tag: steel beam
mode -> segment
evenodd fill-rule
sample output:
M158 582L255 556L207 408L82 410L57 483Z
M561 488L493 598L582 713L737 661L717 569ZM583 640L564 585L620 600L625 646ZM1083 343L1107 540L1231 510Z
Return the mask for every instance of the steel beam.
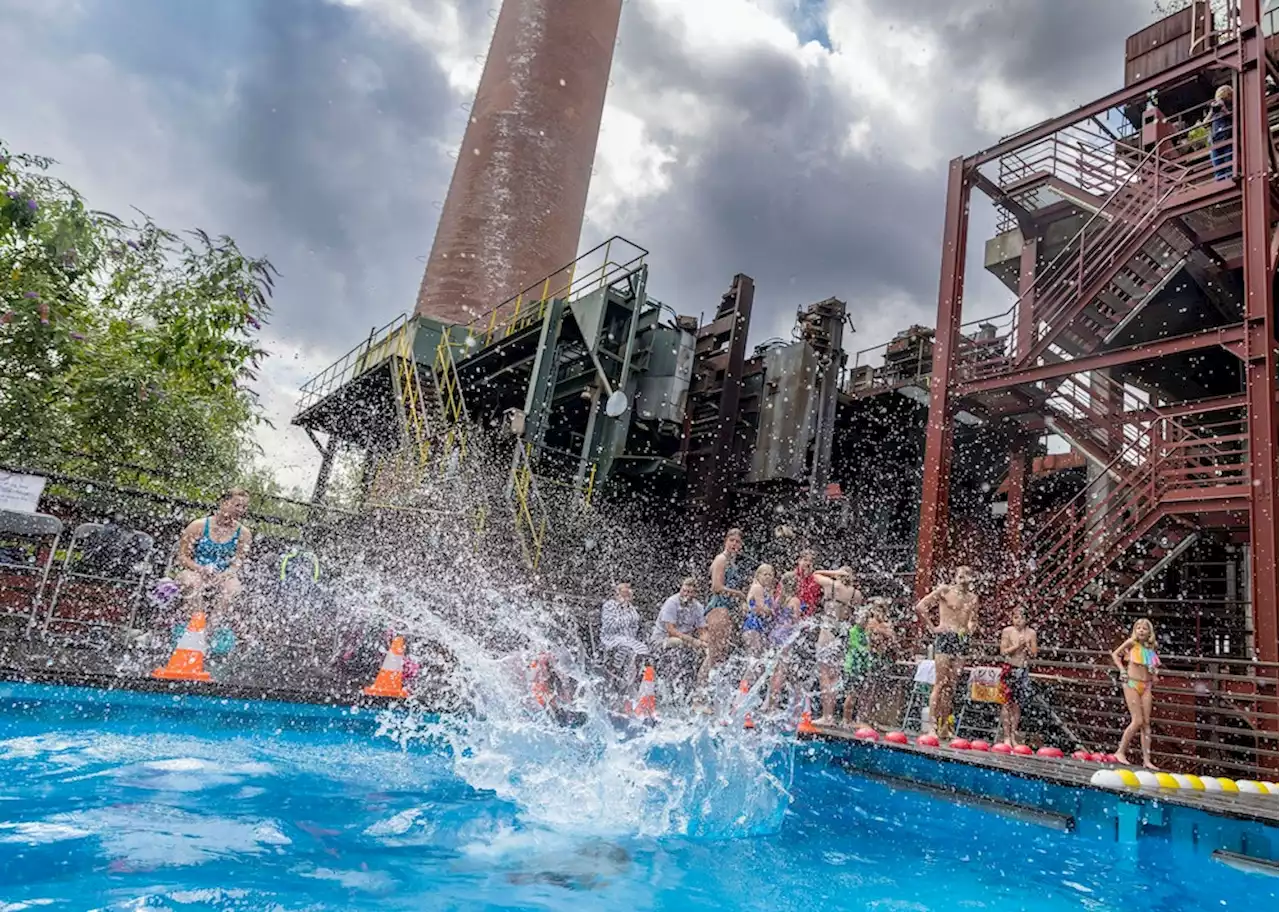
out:
M1152 420L1162 416L1173 418L1240 407L1247 405L1247 395L1242 393L1180 403L1166 406L1162 405L1157 408L1143 407L1124 411L1121 416L1123 423Z
M1241 10L1242 68L1236 105L1236 123L1241 148L1237 154L1243 173L1243 254L1245 305L1245 380L1249 420L1251 588L1257 656L1263 662L1277 662L1280 634L1277 612L1278 557L1277 460L1277 334L1274 291L1276 274L1270 258L1271 235L1277 216L1272 188L1264 63L1265 48L1260 26L1261 0L1244 0Z
M950 163L942 251L941 273L923 471L915 589L917 598L922 598L933 587L937 570L944 557L949 527L949 485L953 446L953 407L950 397L951 378L956 364L956 353L960 334L968 224L970 188L963 159L957 158Z
M1028 128L966 158L963 165L967 169L975 168L1051 136L1060 130L1077 122L1125 104L1141 101L1150 93L1182 81L1210 66L1236 67L1240 58L1236 49L1223 52L1216 49L1201 53L1172 68L1151 76L1057 117ZM1252 0L1245 0L1247 6Z
M958 397L1016 387L1072 374L1135 363L1175 354L1215 347L1226 347L1243 339L1246 325L1242 323L1169 338L1155 343L1143 343L1107 352L1026 368L987 378L958 383L955 392Z

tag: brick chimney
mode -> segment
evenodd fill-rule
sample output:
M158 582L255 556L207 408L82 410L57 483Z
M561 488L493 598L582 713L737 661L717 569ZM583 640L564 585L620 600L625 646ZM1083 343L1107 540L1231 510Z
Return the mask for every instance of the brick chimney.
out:
M576 257L621 8L622 0L504 0L417 299L415 312L449 323L465 323L489 311L524 288L561 269Z

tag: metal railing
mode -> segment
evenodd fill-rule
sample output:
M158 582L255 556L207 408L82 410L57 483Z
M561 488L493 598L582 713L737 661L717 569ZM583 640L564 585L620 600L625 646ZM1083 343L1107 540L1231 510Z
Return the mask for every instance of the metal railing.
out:
M1186 239L1160 229L1162 212L1185 193L1239 175L1239 156L1226 154L1238 146L1238 118L1233 118L1233 137L1215 142L1209 137L1209 103L1190 108L1169 119L1182 124L1141 155L1133 145L1133 135L1115 139L1116 154L1110 162L1096 146L1090 149L1090 166L1097 156L1095 186L1116 186L1075 235L1039 274L1033 286L1021 295L1007 311L983 321L1001 326L1000 344L963 358L959 372L965 380L1000 375L1027 354L1016 351L1017 321L1021 302L1029 296L1033 301L1031 343L1051 339L1073 322L1081 297L1095 298L1113 279L1115 273L1129 264L1118 256L1128 250L1136 253L1151 242L1143 239L1153 234L1175 250ZM1055 167L1064 181L1080 165L1060 166L1055 163L1069 157L1060 149L1069 142L1055 136L1037 145L1051 150L1005 166L1005 173L1011 177L1024 168ZM1273 125L1280 115L1275 93L1268 98L1268 116ZM1179 258L1173 256L1158 267L1163 272L1178 268Z
M480 349L542 321L549 301L560 299L571 301L614 284L630 275L642 265L648 254L647 250L619 236L614 236L593 248L554 273L522 290L487 313L465 325L457 343L469 350Z
M393 353L388 349L398 344L395 340L403 337L409 318L407 314L401 314L383 327L373 329L367 339L354 347L323 371L303 384L297 410L300 414L342 386L385 361Z
M1249 484L1248 440L1234 417L1190 428L1158 415L1143 434L1132 439L1100 473L1031 535L1026 546L1036 562L1013 587L1031 593L1052 606L1064 606L1147 531L1148 522L1169 495L1195 496L1214 488L1240 490Z
M1052 393L1045 404L1053 416L1068 421L1072 429L1112 456L1121 456L1122 461L1134 465L1151 446L1150 428L1153 418L1164 417L1158 408L1137 399L1135 393L1102 370L1083 374L1073 374L1054 379ZM1141 416L1129 413L1130 407L1145 406L1150 414Z
M907 338L897 338L875 346L855 352L852 363L843 369L840 387L846 395L856 395L875 390L886 390L913 383L925 381L931 373L934 336L932 330L918 332Z

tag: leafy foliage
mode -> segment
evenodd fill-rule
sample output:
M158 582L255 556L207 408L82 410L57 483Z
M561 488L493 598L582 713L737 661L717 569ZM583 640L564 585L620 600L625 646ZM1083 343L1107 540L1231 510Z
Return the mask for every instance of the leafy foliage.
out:
M201 230L182 235L161 228L144 214L134 223L89 208L78 192L50 174L51 159L28 155L10 155L0 143L0 461L54 471L73 466L80 475L88 468L104 480L138 483L138 468L159 470L151 485L178 496L201 497L252 474L253 428L264 417L254 395L247 387L265 354L255 338L267 316L275 271L266 259L247 257L229 237L212 238Z

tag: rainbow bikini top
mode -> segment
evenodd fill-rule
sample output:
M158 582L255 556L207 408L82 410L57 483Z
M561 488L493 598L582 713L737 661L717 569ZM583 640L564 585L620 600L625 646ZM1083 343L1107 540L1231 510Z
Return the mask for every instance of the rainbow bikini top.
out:
M1160 666L1160 660L1158 655L1154 650L1135 642L1131 650L1130 657L1130 661L1135 664L1139 664L1144 666L1149 670L1153 670Z

